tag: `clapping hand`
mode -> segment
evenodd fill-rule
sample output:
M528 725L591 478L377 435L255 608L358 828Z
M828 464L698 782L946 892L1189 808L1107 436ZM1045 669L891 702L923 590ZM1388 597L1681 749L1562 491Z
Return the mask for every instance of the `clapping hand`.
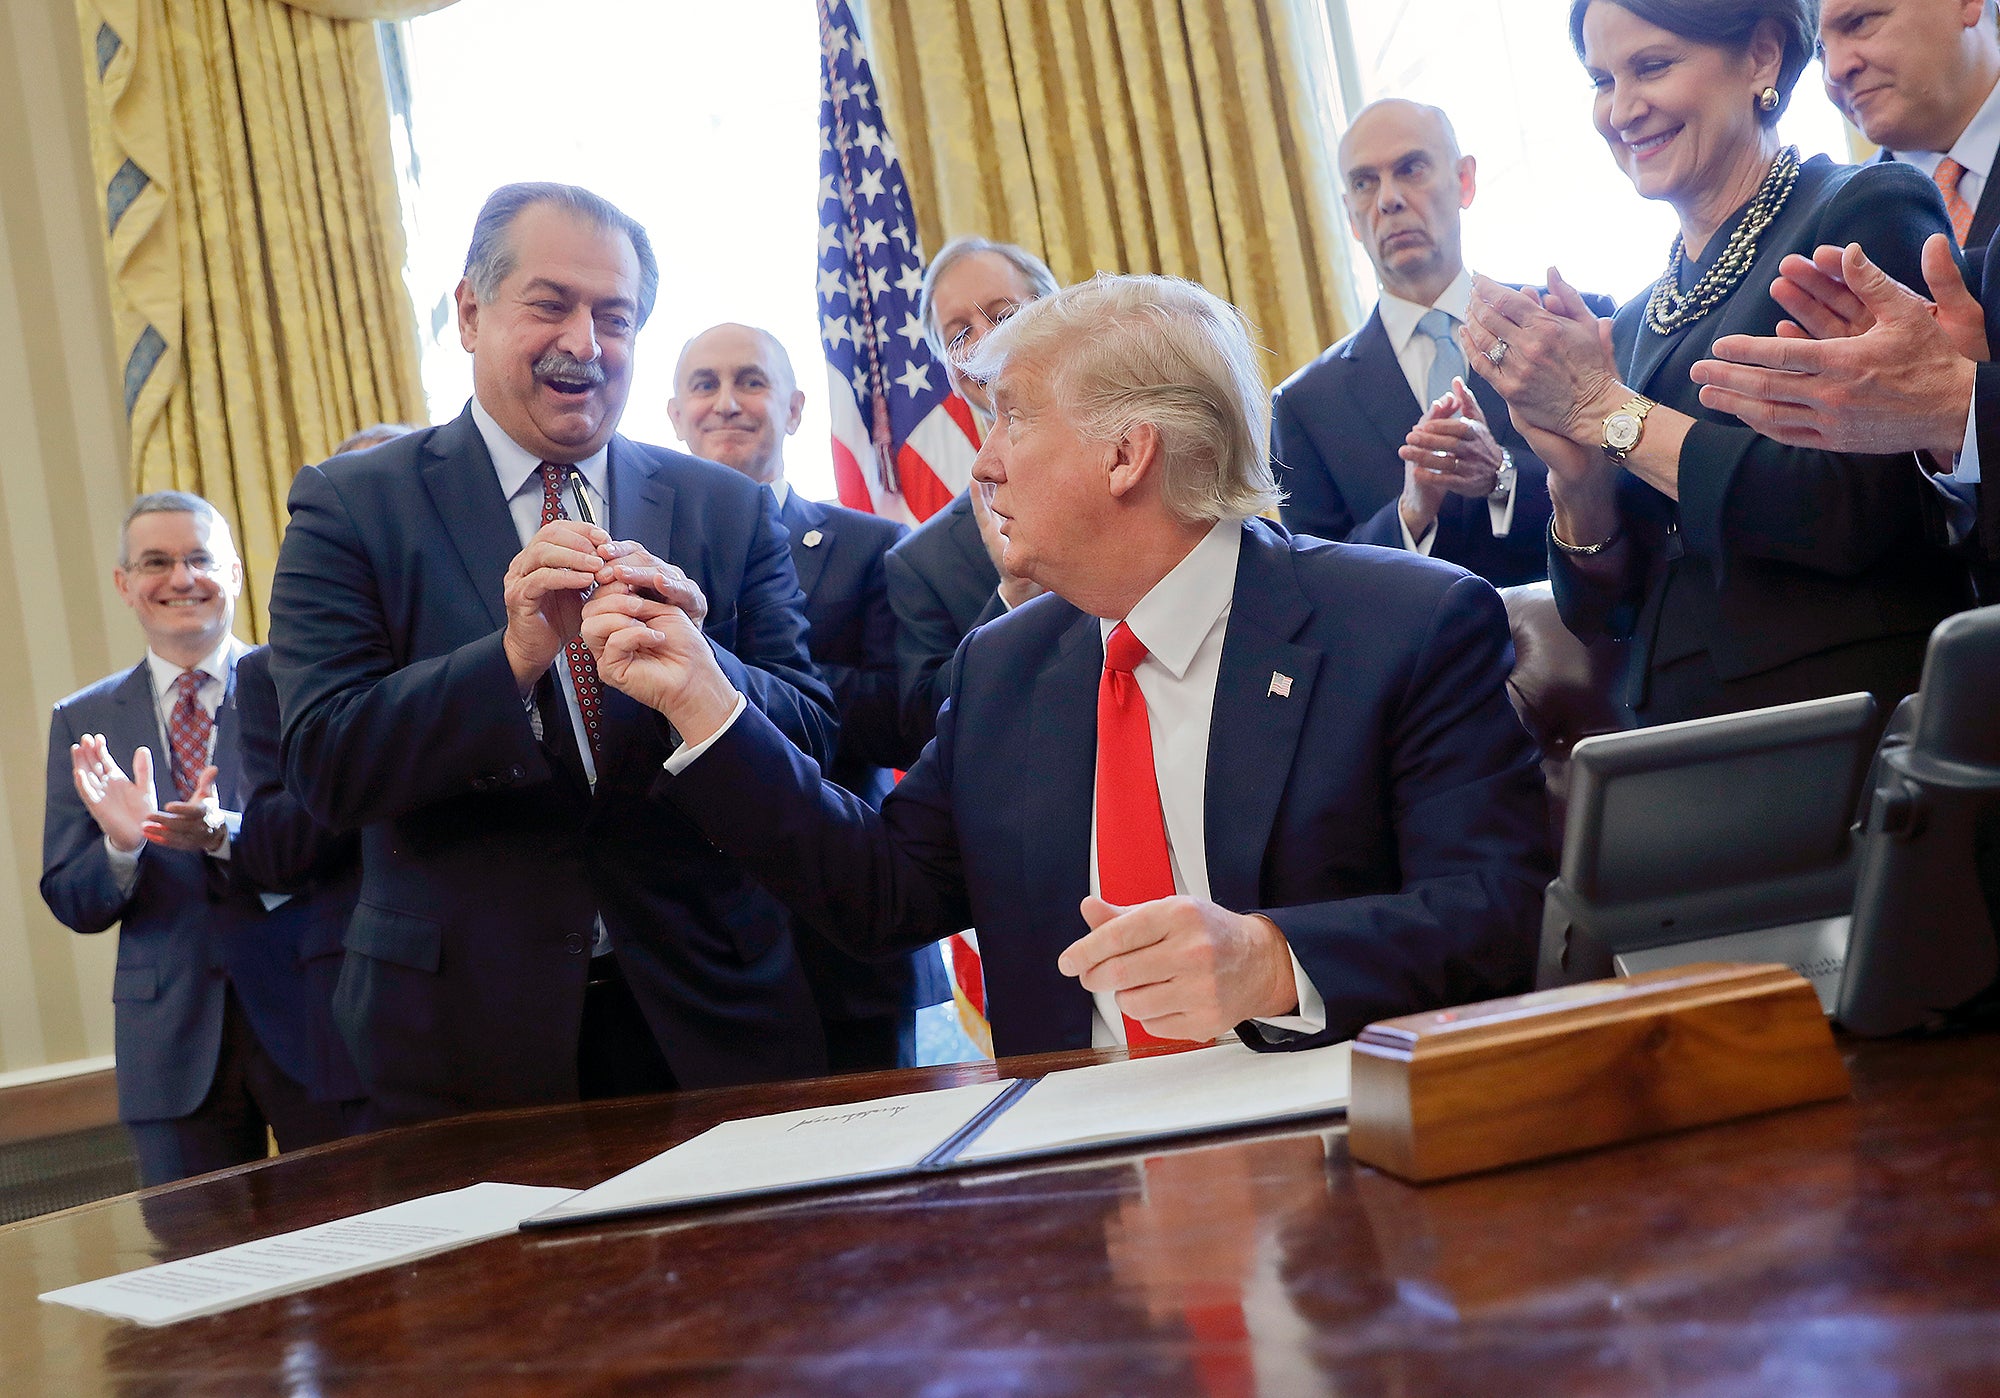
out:
M127 854L137 853L146 842L145 822L157 813L152 754L145 745L134 752L132 773L129 777L111 755L103 734L85 734L71 747L74 787L90 815L114 847Z

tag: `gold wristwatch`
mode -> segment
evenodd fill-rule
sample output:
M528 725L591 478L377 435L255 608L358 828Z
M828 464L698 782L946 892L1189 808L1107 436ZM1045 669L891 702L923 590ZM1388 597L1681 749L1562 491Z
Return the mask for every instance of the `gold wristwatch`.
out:
M1602 423L1602 449L1609 458L1620 463L1626 461L1641 439L1645 417L1656 405L1652 400L1637 395L1607 416Z

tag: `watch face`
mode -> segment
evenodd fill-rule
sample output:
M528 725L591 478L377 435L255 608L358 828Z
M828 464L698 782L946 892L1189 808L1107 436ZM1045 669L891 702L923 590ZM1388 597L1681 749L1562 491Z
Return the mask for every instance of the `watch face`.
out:
M1627 451L1639 441L1642 423L1640 418L1628 412L1619 412L1611 415L1605 420L1604 437L1606 446L1613 450Z

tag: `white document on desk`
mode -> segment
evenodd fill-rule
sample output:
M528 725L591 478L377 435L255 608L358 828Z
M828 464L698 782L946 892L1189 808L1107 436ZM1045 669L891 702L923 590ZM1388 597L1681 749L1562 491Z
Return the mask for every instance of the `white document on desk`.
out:
M715 1201L761 1195L805 1186L906 1175L1013 1084L1003 1080L847 1104L727 1121L535 1217L538 1225L585 1217L604 1217L698 1201Z
M208 1315L514 1232L522 1218L555 1205L575 1190L482 1182L463 1189L432 1195L284 1234L45 1293L40 1299L151 1327Z
M1260 1053L1237 1043L1066 1070L1044 1076L955 1156L966 1163L1049 1154L1119 1140L1167 1137L1254 1123L1275 1123L1342 1110L1348 1102L1352 1045L1344 1043L1298 1052Z

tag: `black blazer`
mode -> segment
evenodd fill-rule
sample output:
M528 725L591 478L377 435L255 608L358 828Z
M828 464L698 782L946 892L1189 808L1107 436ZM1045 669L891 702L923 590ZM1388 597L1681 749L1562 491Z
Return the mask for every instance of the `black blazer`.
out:
M362 829L363 881L334 1007L380 1121L401 1122L472 1109L574 1100L580 1019L595 916L601 916L627 978L678 1081L687 1088L804 1076L825 1070L824 1039L788 927L741 869L649 793L673 743L659 717L606 685L604 754L594 789L586 782L566 709L550 674L535 689L545 739L537 739L503 652L502 578L520 542L471 412L450 423L299 472L271 596L272 673L281 699L286 786L323 825ZM725 467L615 436L610 446L610 529L683 568L709 600L704 630L729 678L804 751L824 759L833 735L832 697L811 666L792 558L772 494Z
M1964 583L1936 541L1935 494L1912 457L1845 454L1782 445L1701 404L1688 370L1724 334L1772 335L1785 314L1768 293L1783 256L1856 240L1883 269L1907 285L1922 285L1919 250L1930 234L1948 229L1941 197L1931 181L1900 163L1843 166L1818 155L1805 162L1785 208L1760 239L1756 260L1726 302L1702 319L1665 338L1643 328L1644 293L1619 310L1613 340L1622 376L1636 391L1696 419L1680 456L1678 504L1627 472L1617 481L1622 527L1633 545L1624 575L1609 581L1590 579L1552 549L1550 574L1562 615L1578 635L1632 638L1632 704L1643 710L1650 669L1705 647L1721 680L1735 680L1852 643L1924 634L1964 601Z
M1986 568L2000 574L2000 362L1990 357L1977 367L1974 399L1976 436L1982 479L1978 489L1978 551ZM1991 271L2000 261L2000 228L1968 261L1973 287L1980 295L1988 336L1989 356L2000 337L2000 272ZM1988 196L2000 180L1992 178L1988 185ZM1982 197L1982 209L1990 198Z
M2000 231L2000 152L1996 152L1995 168L1985 181L1964 246L1966 250L1984 249ZM1886 150L1877 153L1877 163L1886 163L1892 158ZM1914 286L1923 285L1920 279Z
M984 546L968 492L961 492L950 505L916 528L889 552L886 565L890 601L896 617L899 687L905 738L919 752L935 731L936 713L950 692L946 665L965 636L975 627L1007 612L998 592L1000 577Z
M1274 471L1288 494L1280 515L1293 532L1395 548L1403 547L1398 507L1406 466L1397 453L1423 411L1409 387L1384 328L1378 304L1362 327L1286 380L1273 394L1272 453ZM1540 580L1547 571L1545 532L1551 509L1544 466L1512 424L1505 401L1483 378L1468 372L1468 381L1499 443L1511 453L1517 472L1517 499L1508 536L1494 537L1487 502L1447 493L1440 508L1431 556L1456 563L1500 586ZM1608 317L1616 308L1608 298L1587 296L1595 313Z
M1215 696L1206 793L1207 874L1214 902L1237 911L1261 910L1279 926L1328 1006L1328 1030L1313 1038L1245 1028L1253 1048L1297 1048L1349 1037L1372 1019L1514 992L1529 984L1547 878L1545 793L1535 752L1506 695L1512 648L1504 609L1490 586L1450 565L1397 552L1290 537L1263 520L1246 521ZM1098 691L1103 653L1098 620L1047 594L972 633L953 659L953 700L940 717L938 736L878 813L829 784L756 714L746 713L681 775L661 778L668 795L723 848L740 856L805 918L862 952L921 946L968 925L978 927L995 1048L1002 1056L1089 1046L1092 997L1055 965L1059 952L1086 931L1078 906L1088 890Z

